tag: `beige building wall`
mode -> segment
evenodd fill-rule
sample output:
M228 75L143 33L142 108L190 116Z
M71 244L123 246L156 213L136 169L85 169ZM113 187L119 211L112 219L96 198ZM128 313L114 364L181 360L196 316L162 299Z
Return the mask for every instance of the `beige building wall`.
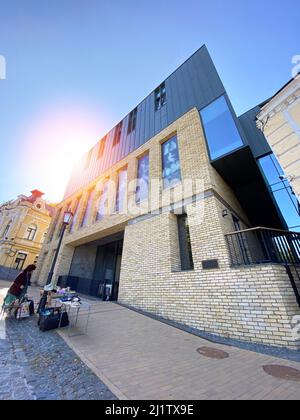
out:
M107 237L121 231L125 232L120 280L119 301L127 305L144 310L204 331L232 338L261 343L295 348L297 344L292 337L291 319L296 315L300 315L299 307L284 268L270 264L263 266L243 267L236 269L231 267L225 236L235 230L232 214L240 220L241 228L251 227L247 217L231 189L210 164L198 110L193 109L89 185L59 204L43 248L35 279L40 285L45 284L57 245L62 222L62 212L69 208L75 210L79 201L80 207L76 217L76 225L66 233L54 275L56 279L61 275L68 275L76 247ZM128 170L128 181L134 181L137 171L137 159L148 151L150 158L150 193L155 180L162 178L161 143L177 133L182 177L182 183L191 178L199 181L192 192L188 191L185 199L195 198L195 203L187 199L186 206L189 223L194 265L194 269L190 271L181 271L177 217L167 206L169 195L173 194L174 211L182 206L181 184L173 190L162 189L153 201L152 210L158 210L154 215L144 210L140 216L129 214L114 214L96 222L95 218L103 183L108 179L115 179L118 170L126 166ZM97 190L87 227L81 226L89 192L93 187ZM207 270L202 264L209 260L216 260L218 268ZM128 201L133 199L133 192L128 190ZM116 197L111 194L111 207Z
M276 95L262 108L262 113L258 116L259 122L259 126L264 133L270 145L278 159L295 192L300 200L300 74Z
M40 193L36 196L32 195L31 197L21 196L17 199L5 204L0 207L0 266L15 269L20 269L24 268L30 264L36 263L38 259L51 221L52 213L52 208L42 198ZM24 263L21 262L25 255ZM17 260L22 256L21 261Z

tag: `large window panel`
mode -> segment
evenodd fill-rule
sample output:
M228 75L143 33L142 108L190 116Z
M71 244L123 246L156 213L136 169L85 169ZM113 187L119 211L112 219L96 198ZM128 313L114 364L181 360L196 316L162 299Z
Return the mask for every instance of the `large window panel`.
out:
M200 112L209 149L210 155L212 160L216 159L230 152L243 146L243 142L240 135L231 112L224 96L222 96Z
M127 192L127 169L124 169L118 172L118 185L116 199L116 211L117 213L121 213L124 211L125 207Z
M140 203L148 199L149 195L149 156L148 154L141 157L138 161L137 186L136 189L136 203Z
M299 206L297 198L293 193L293 191L288 181L284 177L284 173L276 158L273 153L258 160L261 167L268 184L269 188L273 195L282 215L286 222L290 230L300 231L300 227Z
M106 214L107 216L108 208L108 201L109 185L109 181L106 181L103 187L102 193L99 200L98 209L97 213L96 220L99 221L103 219Z
M83 227L87 226L92 209L93 202L95 194L95 190L94 189L89 192L89 194L87 204L82 221L81 226L82 227Z
M174 137L162 144L162 153L163 175L163 182L164 188L172 187L181 182L181 172L179 154L177 136Z

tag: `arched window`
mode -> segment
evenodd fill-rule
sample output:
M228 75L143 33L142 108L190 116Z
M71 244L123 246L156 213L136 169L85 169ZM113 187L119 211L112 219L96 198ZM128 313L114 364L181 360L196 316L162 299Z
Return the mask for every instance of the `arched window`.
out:
M8 234L11 227L12 221L10 221L5 228L2 236L4 239L6 238Z
M37 226L35 225L31 225L27 228L26 235L26 239L32 241L33 241L36 235L37 231Z

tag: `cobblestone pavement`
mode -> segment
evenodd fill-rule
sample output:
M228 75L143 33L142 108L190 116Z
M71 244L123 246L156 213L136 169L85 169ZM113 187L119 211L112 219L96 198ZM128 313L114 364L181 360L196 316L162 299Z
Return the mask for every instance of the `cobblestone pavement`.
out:
M19 321L12 319L5 320L6 334L6 339L0 339L0 400L112 400L117 398L110 391L74 353L56 332L41 333L37 327L37 317Z

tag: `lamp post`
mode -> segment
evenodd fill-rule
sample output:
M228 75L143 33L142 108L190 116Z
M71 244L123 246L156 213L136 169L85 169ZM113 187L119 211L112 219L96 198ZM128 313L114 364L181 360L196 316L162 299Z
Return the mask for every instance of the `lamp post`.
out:
M57 260L60 250L63 239L66 229L70 223L73 217L73 213L69 210L64 213L63 223L61 231L57 248L55 254L48 277L46 286L45 286L43 295L40 301L38 309L38 313L40 313L45 307L47 302L48 292L53 291L55 286L53 283L53 276Z

